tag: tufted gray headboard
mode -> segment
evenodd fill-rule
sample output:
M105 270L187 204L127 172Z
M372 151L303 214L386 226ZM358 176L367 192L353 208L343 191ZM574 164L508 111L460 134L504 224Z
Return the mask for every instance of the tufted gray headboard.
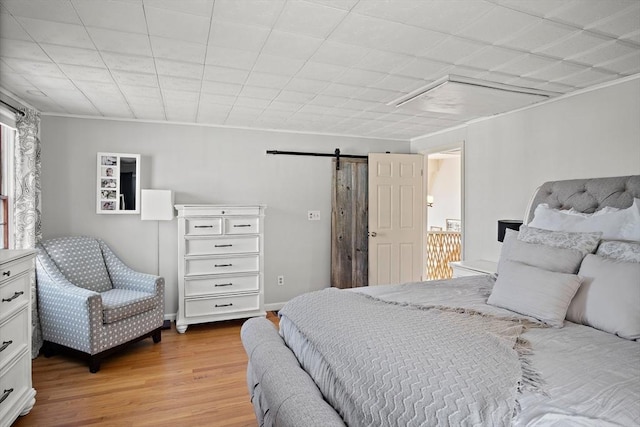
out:
M586 213L592 213L607 206L619 208L626 208L632 205L634 198L640 198L640 174L630 176L552 181L542 184L535 193L531 201L525 217L525 224L532 220L536 206L542 203L547 203L551 208L560 209L573 209Z

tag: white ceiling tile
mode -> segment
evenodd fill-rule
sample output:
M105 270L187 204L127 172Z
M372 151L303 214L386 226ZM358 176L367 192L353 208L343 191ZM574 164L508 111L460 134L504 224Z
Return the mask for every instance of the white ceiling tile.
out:
M355 66L357 68L387 73L400 69L414 60L414 57L407 55L376 50L371 49L365 55Z
M76 87L70 79L66 78L51 77L44 75L30 75L28 77L28 81L40 90L45 91L55 90L62 91L67 91L71 92L78 91Z
M312 56L323 42L323 39L273 30L270 34L262 50L263 54L275 55L300 60L306 60Z
M279 15L284 4L284 0L216 0L213 15L214 19L222 21L234 22L244 24L271 27Z
M347 11L321 5L299 1L290 1L286 3L281 14L276 23L274 28L279 30L322 38L326 38L331 32L342 20L347 15Z
M199 93L195 92L178 90L166 89L162 89L161 92L166 105L183 105L188 106L193 105L197 105L200 97Z
M203 17L209 17L211 16L214 3L212 0L182 0L178 1L172 0L142 0L146 8L151 7L163 9L171 11L195 15Z
M222 115L227 116L231 109L230 105L215 104L210 102L204 102L201 98L200 104L198 108L198 113L199 117L202 117L210 115Z
M3 13L2 9L0 9L0 37L8 39L16 40L33 41L29 35L22 27L15 18L8 13Z
M314 105L328 107L336 107L343 104L348 101L348 98L336 96L321 95L317 95L316 97L309 101L309 104Z
M81 22L70 2L66 0L32 0L28 1L20 0L3 0L2 5L14 16L46 20L64 23L76 24L80 25Z
M535 15L541 17L545 17L551 15L554 11L562 9L569 3L565 1L551 0L495 0L495 2L507 7Z
M541 21L516 33L511 37L504 39L503 44L506 46L531 51L538 50L561 39L566 38L573 34L578 33L577 29L561 24L546 20Z
M532 70L549 67L558 61L533 54L529 54L527 55L523 55L498 67L494 68L498 71L519 76L527 73Z
M309 101L314 98L314 95L312 94L287 90L282 90L275 100L279 102L305 103Z
M152 57L126 55L108 52L101 52L101 56L108 68L114 70L118 70L142 73L152 74L156 73L155 63Z
M32 38L37 42L63 45L84 48L95 48L87 32L83 26L79 25L20 17L17 20Z
M640 2L635 2L634 4L620 12L619 13L597 22L587 27L590 30L594 30L617 37L622 37L639 29L640 25Z
M109 83L113 81L110 73L106 68L90 67L66 64L60 64L59 66L66 76L73 81L89 81L94 82Z
M334 80L347 70L347 68L340 66L320 63L312 61L308 61L301 69L298 73L297 77L317 80L326 81Z
M408 63L408 64L397 70L397 74L427 80L434 80L447 74L452 68L451 66L445 63L437 62L419 58L415 58Z
M585 87L601 83L611 79L612 73L602 71L591 68L575 74L559 79L554 82L558 83L578 87ZM615 73L613 77L616 77Z
M161 37L151 36L150 40L153 51L154 57L174 60L201 64L205 64L206 45L204 44L190 42L174 39L170 39Z
M132 109L134 114L137 119L146 120L156 120L161 121L166 120L166 117L163 106L152 105L146 102L130 104L131 109Z
M206 80L202 82L202 90L204 93L217 94L232 96L237 96L240 92L243 86L239 84L226 83L210 81Z
M525 77L528 77L543 80L556 81L568 76L581 72L588 68L588 67L581 66L564 61L560 61L551 66L524 74Z
M210 22L208 17L176 12L154 7L149 7L149 4L156 4L152 2L150 3L145 3L145 10L149 34L156 36L181 40L191 42L205 44L209 33Z
M75 84L83 93L93 101L95 97L98 98L102 97L110 99L122 99L122 95L118 87L115 83L105 83L90 81L76 81Z
M105 2L101 2L93 0L72 0L73 5L85 26L96 27L129 32L146 34L147 28L144 11L141 3L131 3L115 1Z
M282 101L275 100L268 106L269 110L289 112L294 112L300 109L305 103L300 102Z
M37 43L27 41L6 39L7 38L0 38L0 56L5 57L48 62L50 59Z
M158 77L159 85L162 90L173 90L195 92L199 92L201 88L201 80L197 79L193 79L170 76L159 75Z
M538 50L537 52L562 59L575 56L590 50L607 42L605 38L583 31L576 33L565 39L561 39L545 48Z
M355 98L368 101L380 102L385 103L389 102L403 94L398 92L374 88L366 88L356 95Z
M582 28L590 26L594 22L599 21L619 12L633 5L636 0L608 0L604 1L598 0L580 0L578 1L567 2L565 7L550 12L547 16L548 17L572 24Z
M234 105L239 106L259 109L261 111L268 106L271 101L266 99L252 98L244 96L238 96Z
M97 50L93 49L85 49L40 43L40 46L52 60L58 63L63 64L81 65L93 67L103 67L106 65Z
M86 27L96 47L101 51L113 52L120 54L126 54L152 57L152 53L149 41L149 37L146 35L116 31L99 28ZM91 44L90 48L93 48L93 44Z
M386 74L378 72L359 69L348 69L333 81L340 83L349 85L360 86L368 86L373 85L381 80L386 77Z
M454 63L458 62L463 58L467 57L479 51L487 45L453 36L450 36L441 43L438 44L426 51L423 56L426 59L448 63Z
M394 91L399 92L411 92L425 85L426 81L421 79L411 78L399 76L391 75L387 75L385 78L372 85L373 87L381 89L385 89Z
M259 27L214 20L211 25L211 30L209 38L209 44L222 47L236 49L252 51L257 52L261 50L269 34L269 29L264 27Z
M638 47L634 48L619 42L615 41L600 45L596 48L581 54L569 57L570 60L582 63L598 66L602 64L633 53L638 51Z
M277 89L281 89L285 87L291 77L278 74L274 74L258 72L252 72L246 80L245 84L253 86L272 88Z
M636 51L634 54L623 57L607 63L600 66L605 69L610 70L623 75L630 75L640 73L640 51Z
M312 57L312 60L316 62L338 65L347 67L355 65L357 63L368 53L368 49L347 44L326 40L319 48Z
M195 79L202 79L204 65L170 60L156 57L155 62L158 75L161 75Z
M247 70L251 70L259 53L250 51L221 47L212 45L208 45L206 56L206 64Z
M491 10L474 22L455 34L477 40L493 43L501 42L512 34L518 32L524 28L538 24L541 19L530 15L502 7L496 7Z
M322 92L323 94L328 95L347 97L352 97L361 92L362 88L359 86L347 85L336 83L330 83Z
M240 92L241 96L251 98L271 101L280 93L279 89L266 88L262 87L245 85Z
M231 107L235 102L236 96L218 94L202 93L200 97L200 105L208 105L212 104L219 105L225 105Z
M621 37L621 40L624 41L635 43L639 45L640 45L640 28L639 30L625 35L626 36Z
M130 103L137 100L142 99L155 99L161 102L161 93L158 87L138 86L125 85L119 84L119 88L125 97Z
M205 65L204 80L208 80L228 83L243 84L249 74L247 71L229 68Z
M263 72L288 76L292 76L296 74L304 64L305 61L264 54L260 54L257 59L253 69L258 72Z
M460 60L456 64L471 66L490 70L499 67L504 64L524 55L520 52L516 51L494 46L488 46L469 56Z
M287 83L286 88L289 90L304 92L314 93L318 93L322 91L330 83L323 81L294 77Z
M352 9L359 0L306 0L306 1L326 6L344 10L348 11Z
M52 62L34 61L12 58L3 58L3 61L16 72L25 75L41 75L51 77L65 78L65 75L60 70L58 66Z

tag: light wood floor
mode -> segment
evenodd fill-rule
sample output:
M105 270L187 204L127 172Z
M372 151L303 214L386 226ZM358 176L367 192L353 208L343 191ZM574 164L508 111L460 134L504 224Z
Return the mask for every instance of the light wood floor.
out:
M30 413L18 419L12 427L97 426L170 426L174 427L211 426L257 426L245 381L247 358L240 340L240 328L244 320L238 320L190 326L185 334L178 334L173 324L171 330L163 330L161 343L154 345L151 339L145 339L104 360L98 373L92 375L84 361L60 354L47 358L40 356L33 361L33 381L36 392L36 404ZM267 317L277 324L277 318L272 312Z

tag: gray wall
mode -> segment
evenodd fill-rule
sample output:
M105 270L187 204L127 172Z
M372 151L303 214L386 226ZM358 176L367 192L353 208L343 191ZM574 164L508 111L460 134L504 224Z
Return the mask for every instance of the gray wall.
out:
M157 272L156 238L159 225L160 253L160 274L167 279L166 314L173 315L177 308L177 220L169 222L141 221L139 215L99 215L95 213L96 152L141 153L142 188L173 189L176 203L259 203L267 205L265 224L265 303L274 307L304 292L328 287L330 278L330 253L331 161L327 158L280 156L265 155L267 149L330 152L339 147L343 153L356 154L388 151L402 153L409 152L409 143L369 139L169 124L43 116L41 127L42 151L42 209L44 238L68 235L91 235L105 239L132 268L151 273ZM313 222L306 219L307 210L321 210L321 221ZM285 286L277 286L277 275L285 275Z
M465 127L412 141L412 150L418 152L464 140L464 253L466 259L480 259L497 260L501 246L497 241L497 219L522 219L529 201L537 187L546 181L567 179L640 174L640 76L636 75L602 87L542 104L531 108L470 123Z

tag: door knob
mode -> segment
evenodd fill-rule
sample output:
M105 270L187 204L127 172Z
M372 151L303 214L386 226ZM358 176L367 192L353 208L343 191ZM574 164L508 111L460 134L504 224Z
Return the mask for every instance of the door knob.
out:
M369 232L369 236L372 237L376 237L377 235L377 234L374 230L373 232Z

